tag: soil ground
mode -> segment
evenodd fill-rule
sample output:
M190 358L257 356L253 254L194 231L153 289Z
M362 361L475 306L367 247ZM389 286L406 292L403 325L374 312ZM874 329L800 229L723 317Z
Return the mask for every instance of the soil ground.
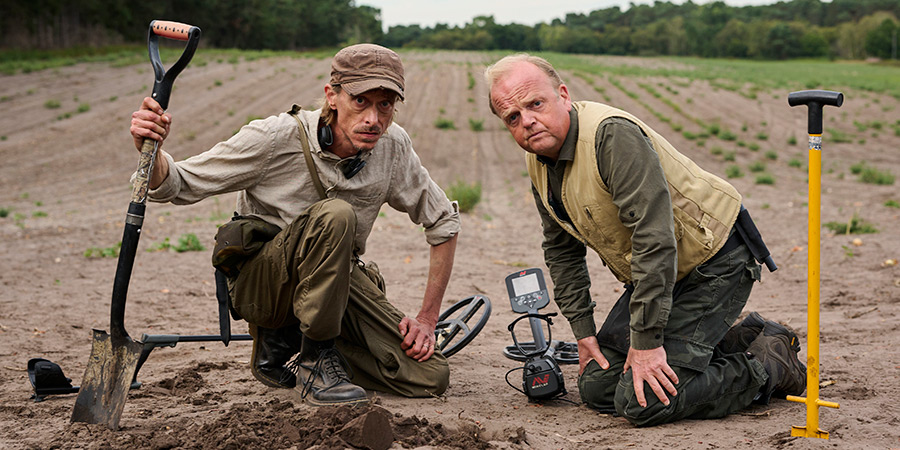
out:
M138 376L144 387L129 394L119 431L69 422L76 395L52 396L34 403L25 365L30 358L43 357L59 364L78 386L91 350L91 329L109 330L109 298L117 260L84 255L120 243L130 188L128 180L138 160L128 130L130 114L151 89L150 65L117 67L97 62L0 78L0 207L7 211L0 228L0 448L203 448L343 446L453 448L899 448L900 371L900 269L884 262L900 258L900 210L885 203L900 201L897 185L863 184L849 169L861 160L880 170L900 174L900 138L889 128L860 130L853 121L895 124L900 101L864 91L846 90L842 109L825 108L826 127L854 137L847 144L824 141L821 222L848 222L855 213L879 230L877 234L845 235L822 229L821 243L821 399L840 403L840 409L820 408L820 427L832 433L829 441L791 437L791 425L805 425L805 406L780 399L720 420L686 421L638 430L623 419L560 400L535 405L506 384L503 374L522 364L503 357L501 350L512 342L505 326L516 317L507 302L503 277L523 267L542 267L541 233L520 148L488 110L481 72L491 56L482 53L402 52L407 69L407 100L396 119L410 134L419 156L441 187L460 181L482 185L482 199L473 212L465 214L453 274L443 308L477 293L493 300L493 316L472 344L451 357L451 387L439 398L413 399L375 393L376 405L366 410L314 409L299 401L296 391L266 388L249 374L250 343L186 343L154 350ZM756 286L746 308L795 327L803 342L802 359L807 359L807 240L806 109L787 107L786 92L759 92L756 100L697 81L670 79L617 80L624 89L641 94L635 100L605 78L562 72L574 98L605 101L638 115L704 168L724 177L728 166L739 165L745 175L729 180L742 192L780 268ZM209 255L215 230L232 213L233 193L188 206L149 204L128 298L125 326L135 338L148 334L217 334L218 324ZM231 135L250 119L288 110L293 102L313 108L328 77L329 60L280 57L233 63L202 53L179 78L170 106L175 124L165 148L179 160L200 152ZM367 259L378 262L388 283L389 299L409 315L417 313L426 278L429 251L420 228L386 206L369 241ZM598 325L622 289L595 255L588 256ZM691 118L719 124L737 135L737 140L689 139L652 114L649 107L694 133L701 130ZM195 233L208 250L200 252L151 251L167 238L174 244L182 234ZM565 365L566 399L578 403L575 366ZM605 64L668 64L665 59L597 58ZM755 184L754 162L764 162L775 184ZM681 114L637 85L646 82L683 109ZM555 339L574 340L565 319L553 327ZM454 120L457 130L440 130L433 124L440 117ZM472 131L469 121L483 121L483 131ZM234 332L245 332L244 322L235 322Z

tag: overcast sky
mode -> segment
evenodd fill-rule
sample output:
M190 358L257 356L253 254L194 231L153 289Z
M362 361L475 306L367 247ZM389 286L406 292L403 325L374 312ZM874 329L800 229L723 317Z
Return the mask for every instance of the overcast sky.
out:
M648 0L596 0L592 1L576 0L518 0L514 1L492 0L356 0L356 5L369 5L381 9L382 23L386 31L389 26L418 24L428 28L438 23L445 23L451 26L469 23L473 17L481 15L493 15L496 22L502 24L515 23L531 25L541 22L549 23L555 18L564 18L566 13L587 13L593 10L619 6L623 11L629 9L629 3L644 4L653 4ZM772 4L779 0L725 0L726 4L734 6ZM698 4L707 4L711 0L693 0ZM674 3L681 4L683 0L675 0Z

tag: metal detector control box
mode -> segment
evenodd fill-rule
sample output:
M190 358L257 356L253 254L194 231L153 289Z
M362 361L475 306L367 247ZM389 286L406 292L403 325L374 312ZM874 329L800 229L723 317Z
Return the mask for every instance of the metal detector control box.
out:
M548 305L550 300L550 296L547 290L542 270L538 268L531 268L522 271L516 272L507 276L505 280L512 308L514 312L521 313L526 313L538 310Z

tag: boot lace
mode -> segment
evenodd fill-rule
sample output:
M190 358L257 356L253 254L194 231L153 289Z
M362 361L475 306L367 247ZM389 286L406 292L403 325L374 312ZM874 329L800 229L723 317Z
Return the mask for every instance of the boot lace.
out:
M345 359L335 347L320 350L317 360L312 368L302 364L300 355L298 355L284 367L289 371L295 374L299 382L299 370L301 366L310 369L310 374L303 383L303 387L301 391L301 398L305 398L311 391L315 382L316 376L321 376L324 382L326 378L333 380L330 387L344 381L349 382L352 377L352 369L349 369L349 365Z

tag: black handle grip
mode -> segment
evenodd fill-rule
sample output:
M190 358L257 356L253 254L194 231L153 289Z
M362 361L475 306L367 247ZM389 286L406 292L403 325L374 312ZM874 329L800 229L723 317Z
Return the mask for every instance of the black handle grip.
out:
M790 93L788 97L788 102L791 107L803 105L808 105L808 134L821 134L823 130L823 125L822 110L824 106L831 106L840 107L843 102L843 94L839 92L822 90L809 90L805 91L799 91Z
M149 54L155 75L155 81L151 97L158 102L163 109L167 109L172 87L175 79L186 66L192 58L198 45L201 32L199 27L182 24L175 22L152 21L148 34L148 44ZM186 40L187 43L180 58L166 72L160 59L158 42L159 36L180 40ZM165 25L160 28L159 24ZM185 31L184 27L189 27Z

